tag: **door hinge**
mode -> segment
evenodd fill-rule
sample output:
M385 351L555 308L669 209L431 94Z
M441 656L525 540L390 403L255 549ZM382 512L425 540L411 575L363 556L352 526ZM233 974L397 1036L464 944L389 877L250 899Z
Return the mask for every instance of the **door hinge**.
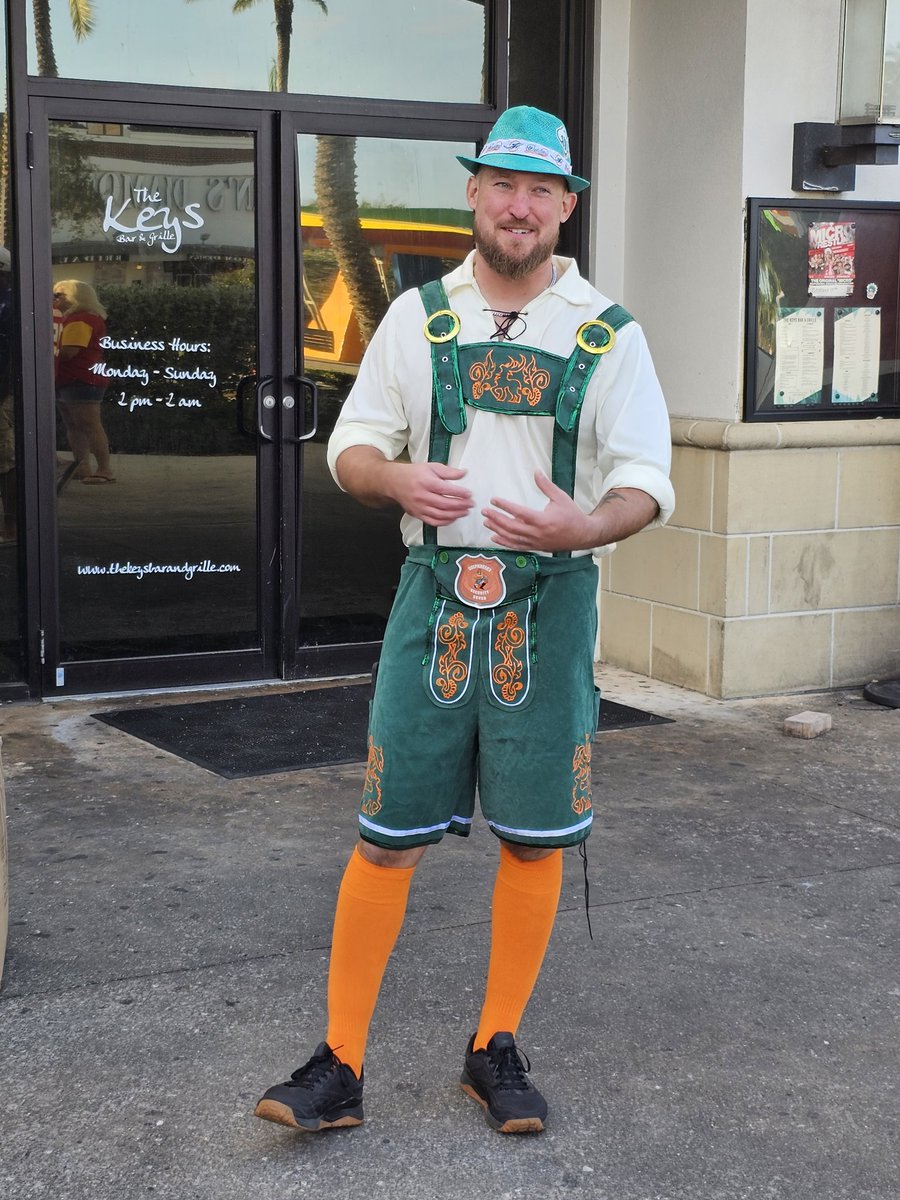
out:
M45 636L45 632L43 628L38 632L40 633L39 654L41 665L44 665L46 661Z
M29 170L34 169L34 137L32 131L28 131L26 137L26 150L27 166Z

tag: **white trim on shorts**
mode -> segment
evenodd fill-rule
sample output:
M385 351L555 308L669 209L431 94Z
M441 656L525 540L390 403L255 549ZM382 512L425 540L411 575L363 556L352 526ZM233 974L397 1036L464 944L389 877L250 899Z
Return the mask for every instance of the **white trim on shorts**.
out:
M451 824L472 825L472 817L453 816L448 821L429 826L409 828L402 830L391 829L368 820L365 816L359 814L358 819L360 824L371 831L389 837L402 838L421 835L439 831L446 831Z
M505 826L489 819L487 821L490 828L497 833L505 833L519 837L544 838L567 836L583 829L592 824L593 813L575 825L559 829L540 830L525 829Z

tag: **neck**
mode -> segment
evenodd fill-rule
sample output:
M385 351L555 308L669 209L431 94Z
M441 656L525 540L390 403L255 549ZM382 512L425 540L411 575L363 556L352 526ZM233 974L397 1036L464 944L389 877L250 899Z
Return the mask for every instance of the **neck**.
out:
M512 279L495 271L489 267L480 254L476 253L473 268L475 280L482 295L491 309L503 312L520 311L533 299L550 285L554 277L554 269L552 257L541 264L532 272L520 279Z

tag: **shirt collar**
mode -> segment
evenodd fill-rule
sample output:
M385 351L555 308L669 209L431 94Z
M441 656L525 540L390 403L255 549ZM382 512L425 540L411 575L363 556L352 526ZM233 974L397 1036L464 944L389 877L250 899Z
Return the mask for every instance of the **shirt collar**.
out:
M591 290L589 284L581 277L575 259L554 255L558 273L557 281L545 291L556 294L576 306L591 302ZM475 288L474 269L474 260L476 251L472 250L463 261L445 277L444 283L448 298L455 292L467 288Z

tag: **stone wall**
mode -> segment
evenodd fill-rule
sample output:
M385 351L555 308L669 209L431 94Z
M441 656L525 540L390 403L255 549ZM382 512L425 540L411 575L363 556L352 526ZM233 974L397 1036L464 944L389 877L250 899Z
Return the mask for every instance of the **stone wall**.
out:
M600 657L614 664L721 698L849 686L900 675L900 421L742 424L673 420L676 514L667 528L645 532L626 542L602 564Z

